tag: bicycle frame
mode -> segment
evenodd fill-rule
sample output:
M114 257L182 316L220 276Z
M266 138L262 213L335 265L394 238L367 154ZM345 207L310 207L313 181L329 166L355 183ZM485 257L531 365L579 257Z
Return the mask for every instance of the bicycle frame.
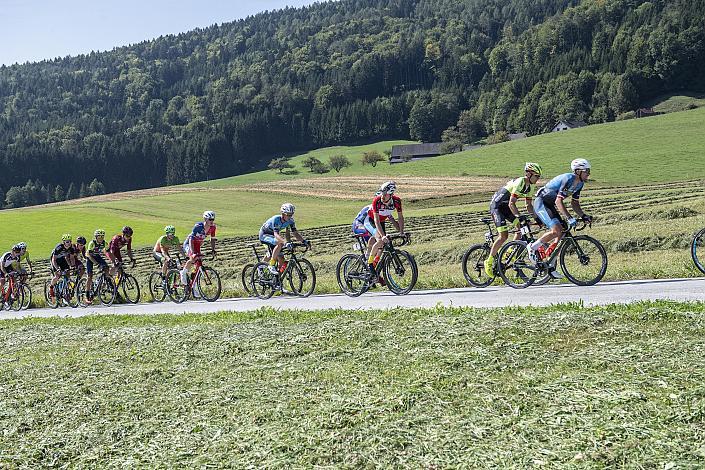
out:
M567 243L566 240L572 240L574 236L572 232L573 229L568 228L564 228L556 245L549 257L541 260L536 264L545 270L548 266L552 265L555 266L556 260ZM577 233L592 225L583 221L582 226L574 228ZM579 245L577 243L573 243L573 245L580 249Z

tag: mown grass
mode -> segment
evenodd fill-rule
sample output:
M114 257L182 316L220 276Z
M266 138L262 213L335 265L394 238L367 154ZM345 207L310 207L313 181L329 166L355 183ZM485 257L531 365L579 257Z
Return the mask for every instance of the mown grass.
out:
M201 316L111 317L0 322L0 466L7 467L268 467L516 467L543 466L661 468L705 466L705 375L704 304L659 303L591 308L574 305L493 310L451 309L371 311L277 312L269 310Z

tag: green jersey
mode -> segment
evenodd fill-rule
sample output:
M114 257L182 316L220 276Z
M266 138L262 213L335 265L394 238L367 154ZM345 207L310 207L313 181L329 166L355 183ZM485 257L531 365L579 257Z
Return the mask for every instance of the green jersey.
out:
M181 244L179 239L176 235L173 238L169 239L167 235L162 235L159 239L157 243L164 249L178 248Z
M498 190L493 197L492 201L492 205L499 205L508 204L512 195L516 195L518 197L523 197L531 200L534 196L533 191L533 187L531 184L527 183L524 177L520 177L510 181L503 187Z

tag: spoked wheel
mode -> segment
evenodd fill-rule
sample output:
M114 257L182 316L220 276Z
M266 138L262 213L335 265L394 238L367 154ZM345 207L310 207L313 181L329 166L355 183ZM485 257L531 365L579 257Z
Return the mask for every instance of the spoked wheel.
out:
M338 283L342 291L347 295L353 297L359 296L369 288L369 280L368 282L369 270L366 261L363 255L353 254L345 254L339 261L336 268L336 274Z
M150 275L149 282L149 288L150 294L152 298L155 302L163 302L167 296L164 279L165 279L160 271L155 271Z
M78 307L79 303L78 287L77 282L74 278L69 278L64 285L64 292L63 294L65 302L71 307L74 308Z
M3 306L4 309L7 310L19 311L22 307L23 301L23 294L22 290L19 285L16 293L8 293L8 297Z
M87 278L84 277L79 280L77 287L77 294L79 305L82 307L86 307L93 302L88 299Z
M311 262L306 259L290 260L289 274L288 281L294 294L304 297L310 296L314 291L316 283L316 277L315 270Z
M210 267L202 267L198 275L197 285L199 290L200 296L205 300L212 302L217 300L220 296L222 287L220 277L217 271Z
M506 284L514 288L520 289L525 288L533 284L537 277L538 273L538 268L529 261L527 243L521 240L507 242L498 253L498 269L501 277Z
M694 262L697 268L705 275L705 229L701 229L695 236L691 244L691 255Z
M52 308L57 308L59 303L56 293L56 288L54 288L54 296L50 295L51 279L47 279L44 284L44 294L47 305Z
M607 266L607 255L605 250L601 243L592 237L585 235L579 235L565 240L560 256L560 262L563 273L572 283L582 286L590 286L595 284L603 278L606 272Z
M274 293L277 283L276 275L270 272L268 268L269 264L264 262L260 262L255 265L252 272L252 278L251 282L255 295L259 298L265 300L270 298Z
M100 280L98 281L97 290L97 294L102 304L106 306L111 306L115 299L117 293L115 287L114 279L109 275L102 275ZM96 291L92 294L96 295Z
M179 269L171 269L167 272L166 283L166 292L171 300L176 303L181 303L185 301L188 296L188 286L183 283L181 277L181 273Z
M22 295L22 300L21 309L27 310L31 306L32 302L32 291L30 287L26 284L20 284L20 288Z
M248 296L254 296L255 294L253 288L251 284L252 274L252 270L255 264L249 263L243 267L241 274L241 281L244 289Z
M490 250L485 244L477 244L470 247L464 254L461 263L464 276L468 283L472 286L482 288L490 285L494 281L495 277L488 277L484 268L484 262L489 255Z
M140 288L136 278L130 274L125 273L122 278L121 289L124 299L129 303L135 304L139 302L140 298Z
M404 295L409 293L415 285L418 275L418 267L412 255L403 250L396 250L393 255L386 257L383 269L384 279L390 291L397 295Z

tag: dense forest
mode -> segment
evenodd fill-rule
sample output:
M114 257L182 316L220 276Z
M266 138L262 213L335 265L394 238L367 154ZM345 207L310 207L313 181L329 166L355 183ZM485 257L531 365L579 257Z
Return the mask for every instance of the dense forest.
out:
M611 121L655 95L678 90L705 91L705 0L345 0L259 14L243 20L164 37L109 51L0 68L0 199L12 207L90 194L210 179L263 168L272 157L316 147L375 139L410 138L428 141L451 139L466 142L502 131L546 132L560 118L598 122Z

